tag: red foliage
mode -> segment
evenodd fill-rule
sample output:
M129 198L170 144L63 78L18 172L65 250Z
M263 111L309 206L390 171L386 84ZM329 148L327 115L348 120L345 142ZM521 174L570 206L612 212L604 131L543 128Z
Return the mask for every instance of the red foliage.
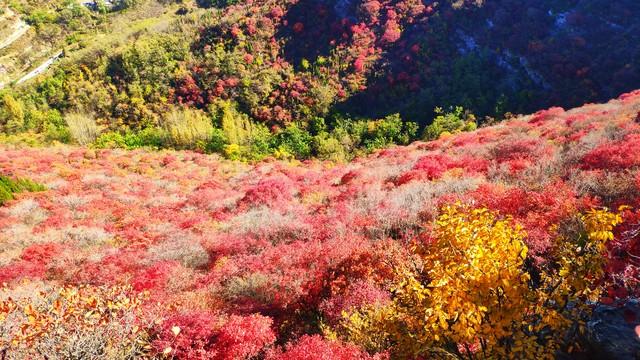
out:
M512 140L498 144L493 150L493 158L500 163L518 159L530 159L534 158L534 155L539 154L538 147L540 144L539 140L535 139L519 139L517 140Z
M286 202L291 201L294 193L293 184L287 179L280 177L275 178L269 178L261 180L257 184L246 191L245 195L239 202L240 206L244 205L246 206L275 205Z
M530 191L519 188L505 188L501 186L483 185L469 195L480 205L494 210L498 210L501 214L513 216L519 223L523 225L528 234L527 243L535 257L542 255L548 250L554 235L550 227L578 212L583 211L594 205L590 199L578 199L572 189L561 183L552 183L540 191Z
M9 283L16 280L25 279L44 279L46 272L46 268L40 263L32 263L24 261L17 261L0 268L0 283Z
M165 262L163 263L156 263L154 266L143 269L135 274L135 277L132 282L132 285L135 291L153 290L157 293L161 291L165 286L171 274L171 271L177 264L170 262Z
M62 245L55 243L45 243L43 244L38 244L32 245L24 249L20 257L24 261L36 264L46 265L63 250Z
M216 345L224 354L218 358L227 360L251 358L255 357L267 346L273 343L276 339L275 333L271 330L272 322L271 318L256 314L244 317L232 315L217 333L217 341Z
M631 92L623 94L619 96L619 99L625 103L631 103L639 98L640 98L640 88L639 90L635 90Z
M271 329L272 319L257 314L245 317L233 315L225 320L217 315L203 312L192 312L175 315L165 320L158 331L157 338L152 344L158 353L168 352L173 356L180 359L190 359L194 360L205 359L228 360L250 358L256 356L267 346L275 342L275 334Z
M398 24L395 20L390 20L386 23L385 27L384 32L381 39L382 42L393 43L399 40L402 33Z
M339 342L326 340L317 335L311 336L305 335L298 341L292 344L288 344L285 352L273 352L268 355L266 359L273 360L353 360L376 359L382 359L385 357L379 356L373 357L353 345L345 344Z
M582 162L583 169L602 169L619 170L628 169L640 166L640 134L631 134L626 136L623 140L600 145L583 157Z
M190 360L211 359L216 359L217 351L215 341L216 330L219 326L220 320L217 316L209 313L195 312L191 312L172 316L165 320L157 335L158 339L154 341L153 345L158 353L162 353L168 349L172 355L177 358ZM176 327L180 330L176 336Z
M566 112L562 107L553 107L546 110L541 110L532 115L531 120L530 118L529 123L534 124L538 124L544 122L562 115Z
M194 79L191 75L186 75L183 79L179 80L177 85L174 91L174 96L177 103L192 106L199 106L204 104L205 100L202 94L202 91Z
M334 323L342 319L342 315L343 311L348 313L364 305L381 304L390 300L390 296L388 292L383 290L369 282L361 281L350 285L342 294L337 294L321 304L320 309L330 322Z
M164 322L154 332L154 350L161 353L171 346L171 355L183 359L225 359L249 357L280 359L349 359L372 358L360 349L316 336L302 336L319 330L308 320L320 315L325 324L333 325L343 313L362 305L386 301L391 294L386 290L398 267L410 261L407 254L417 228L428 228L441 205L461 201L496 210L524 227L535 266L546 266L554 255L548 247L554 235L553 224L570 224L577 214L597 205L629 204L635 208L624 213L625 223L616 230L615 240L608 243L606 274L609 287L605 302L640 295L640 157L640 126L634 122L640 98L632 96L603 105L591 105L565 113L547 114L534 127L527 117L434 141L387 149L344 165L315 161L299 164L272 160L256 164L230 163L215 156L186 152L103 150L94 153L82 148L58 147L48 149L1 147L0 152L0 173L29 178L49 186L47 192L23 193L0 208L0 282L11 286L21 279L37 279L47 286L56 284L131 285L138 291L148 291ZM294 91L304 96L307 82L291 78L278 88L288 98ZM386 21L388 2L380 2L379 21ZM233 87L236 81L230 77L221 80L226 88ZM281 349L273 345L300 338ZM434 240L425 235L415 241L427 243ZM584 155L585 148L605 139ZM402 17L403 11L388 15Z
M446 154L439 154L428 155L419 159L411 171L403 174L395 181L396 185L402 185L412 181L421 180L432 180L440 178L446 172L452 169L463 169L469 175L477 174L486 172L490 162L485 159L468 156L463 156L454 158Z

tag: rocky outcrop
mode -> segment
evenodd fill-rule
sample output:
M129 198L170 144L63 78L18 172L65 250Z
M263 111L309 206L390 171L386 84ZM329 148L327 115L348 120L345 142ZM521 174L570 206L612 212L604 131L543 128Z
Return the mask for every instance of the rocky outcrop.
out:
M587 340L589 344L589 358L594 359L606 359L627 360L640 359L640 339L635 329L640 323L640 300L631 300L620 306L610 306L601 304L597 305L593 312L592 318L587 324L587 329L588 335Z

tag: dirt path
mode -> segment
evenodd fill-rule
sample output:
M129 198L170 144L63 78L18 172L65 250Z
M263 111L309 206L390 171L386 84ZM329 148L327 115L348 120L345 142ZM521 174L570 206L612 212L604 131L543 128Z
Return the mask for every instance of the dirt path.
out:
M13 33L6 38L0 41L0 50L4 48L9 46L24 35L31 27L21 19L17 19L17 20L12 26L14 30Z

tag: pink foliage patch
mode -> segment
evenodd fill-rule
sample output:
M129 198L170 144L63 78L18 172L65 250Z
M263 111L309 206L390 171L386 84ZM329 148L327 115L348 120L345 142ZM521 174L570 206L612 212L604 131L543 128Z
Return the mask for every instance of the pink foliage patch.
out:
M485 159L468 156L463 156L455 158L445 154L434 154L425 156L419 159L412 169L408 172L403 174L397 179L396 184L401 185L413 181L420 180L424 181L438 179L446 172L452 169L463 169L467 175L472 175L486 172L490 162Z

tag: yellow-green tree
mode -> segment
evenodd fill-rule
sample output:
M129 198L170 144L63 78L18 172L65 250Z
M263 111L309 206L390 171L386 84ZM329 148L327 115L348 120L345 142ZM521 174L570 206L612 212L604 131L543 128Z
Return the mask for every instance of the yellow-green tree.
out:
M210 110L214 115L215 118L219 123L229 144L243 145L247 145L251 138L255 126L254 125L246 114L240 113L230 101L224 101L220 100L211 106Z
M5 94L2 99L2 108L0 108L0 124L4 126L5 131L11 133L15 133L21 130L24 125L24 109L22 103L9 94Z

